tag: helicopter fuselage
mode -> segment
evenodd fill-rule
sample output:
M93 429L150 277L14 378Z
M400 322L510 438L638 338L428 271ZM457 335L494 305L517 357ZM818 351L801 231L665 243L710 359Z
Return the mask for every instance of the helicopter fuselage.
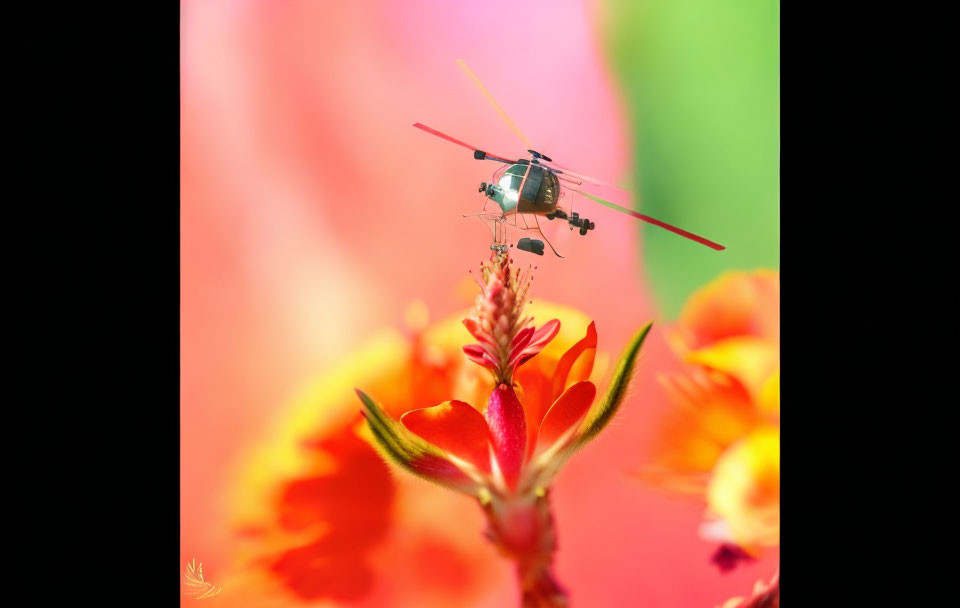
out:
M553 172L537 163L524 160L499 171L494 174L495 183L487 184L482 182L480 191L487 197L498 204L504 216L519 213L546 215L555 212L561 194L559 180Z

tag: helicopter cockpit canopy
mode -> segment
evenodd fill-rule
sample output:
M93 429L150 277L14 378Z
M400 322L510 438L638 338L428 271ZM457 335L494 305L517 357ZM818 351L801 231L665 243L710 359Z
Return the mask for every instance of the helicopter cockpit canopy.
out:
M504 165L494 172L494 187L487 190L487 196L498 203L504 213L510 213L517 208L519 201L520 189L527 167L522 165Z

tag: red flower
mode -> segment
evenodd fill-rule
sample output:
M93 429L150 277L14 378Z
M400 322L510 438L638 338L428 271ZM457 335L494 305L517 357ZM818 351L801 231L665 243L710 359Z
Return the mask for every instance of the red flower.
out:
M494 385L483 411L464 401L454 400L404 413L397 423L371 397L358 390L370 428L384 456L417 475L477 497L489 517L488 537L517 563L526 605L552 605L563 601L564 595L548 569L556 546L552 520L546 500L550 482L569 457L603 429L615 413L624 396L638 353L651 325L640 330L627 346L604 397L594 405L596 386L588 380L598 339L594 324L590 323L585 336L562 356L552 374L538 368L526 373L520 368L543 349L558 333L561 321L553 318L538 329L523 312L530 276L511 269L509 257L496 256L483 265L482 282L473 317L464 320L465 327L478 343L463 347L466 356L492 373Z
M549 378L540 368L525 375L518 369L542 350L560 330L560 320L554 319L535 329L532 318L523 316L524 301L530 278L511 269L508 257L496 257L483 266L483 291L477 298L475 316L462 322L478 342L462 349L469 359L488 369L496 382L483 411L466 402L453 400L431 407L408 411L400 417L401 425L390 419L370 397L358 390L373 432L386 454L398 464L432 480L481 497L487 493L520 494L545 490L553 476L572 451L596 435L611 417L622 398L634 362L650 325L638 332L625 353L606 397L591 410L597 387L588 380L597 343L595 324L590 324L584 337L563 355Z
M373 445L378 445L349 392L354 385L367 387L387 404L386 414L397 420L404 413L452 398L483 405L494 388L491 374L462 355L464 329L459 317L430 321L426 312L412 305L408 311L408 335L389 330L378 333L368 344L344 356L335 367L322 374L285 407L277 426L243 460L231 489L229 507L238 534L231 550L236 560L227 573L217 569L216 582L226 590L216 601L232 606L297 606L319 602L338 606L355 603L378 606L448 606L481 603L505 581L495 552L476 546L477 515L469 502L453 492L432 491L411 476L391 475ZM527 388L527 378L551 378L564 353L579 341L590 322L581 312L541 300L537 305L542 314L561 319L562 329L543 351L520 368L517 378ZM570 373L571 383L588 357L584 355ZM529 407L531 390L520 396Z

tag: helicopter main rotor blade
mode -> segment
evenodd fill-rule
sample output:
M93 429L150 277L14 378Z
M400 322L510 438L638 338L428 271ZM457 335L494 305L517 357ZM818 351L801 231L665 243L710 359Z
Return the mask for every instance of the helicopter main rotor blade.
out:
M559 179L563 181L571 183L577 185L582 185L582 180L562 172L552 171L553 174Z
M726 247L700 236L661 221L633 210L625 208L600 198L578 190L574 191L598 203L608 207L670 231L674 233L719 251L726 249Z
M594 184L611 188L625 192L630 192L619 187L569 169L557 163L551 161L546 163L548 167L555 170L555 173L560 173L569 175L574 177Z
M503 162L509 164L515 164L516 160L510 160L498 155L487 153L480 149L420 123L415 123L413 126L426 132L471 150L475 153L475 158L479 158L476 153L480 152L484 156L479 159L489 159Z
M504 122L519 138L530 152L534 154L539 161L554 169L556 174L564 173L581 180L627 192L627 191L619 187L569 169L532 150L533 146L529 139L510 118L481 81L462 59L456 59L457 64L475 84L493 107Z
M526 148L533 148L533 144L529 140L509 117L500 105L496 101L492 95L479 79L466 64L462 59L455 60L459 66L482 92L488 101L494 108L502 119L507 125L520 139L525 144Z

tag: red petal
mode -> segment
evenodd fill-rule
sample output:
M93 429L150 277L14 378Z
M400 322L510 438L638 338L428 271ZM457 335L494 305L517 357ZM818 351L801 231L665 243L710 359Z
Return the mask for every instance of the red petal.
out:
M473 337L479 341L492 344L492 340L488 333L484 330L476 320L469 318L461 320L463 324Z
M537 330L530 339L529 343L521 350L515 350L512 354L508 364L514 369L519 367L528 360L540 352L557 334L560 328L560 323L558 319L553 319Z
M534 334L534 328L530 327L527 327L518 332L514 338L510 346L511 350L520 349L524 348L529 344L530 340Z
M510 365L513 369L517 368L540 352L539 350L531 352L528 349L519 353L511 360Z
M497 365L496 361L489 356L480 345L473 344L475 345L468 345L463 347L463 351L469 359L485 367L492 369L496 369Z
M490 433L482 414L467 403L455 400L445 402L436 406L409 411L401 417L401 421L407 429L446 452L469 462L485 472L490 472L490 458L489 453Z
M552 319L546 323L536 331L530 342L529 346L539 345L541 349L554 338L559 331L560 327L560 321L557 319Z
M544 417L540 427L537 445L537 450L548 448L581 419L587 412L596 394L596 387L592 382L584 381L573 385L557 399Z
M586 363L582 377L587 379L592 368L598 338L594 322L591 322L587 329L586 336L570 348L561 358L554 373L550 399L555 399L562 393L567 382L570 371L581 355L585 356L584 362Z
M503 383L496 387L490 396L486 416L499 466L509 487L514 490L519 479L525 457L526 435L525 412L512 386Z
M499 356L496 349L494 345L490 343L480 342L482 343L472 345L478 347L486 354L488 358L494 361L497 361Z

